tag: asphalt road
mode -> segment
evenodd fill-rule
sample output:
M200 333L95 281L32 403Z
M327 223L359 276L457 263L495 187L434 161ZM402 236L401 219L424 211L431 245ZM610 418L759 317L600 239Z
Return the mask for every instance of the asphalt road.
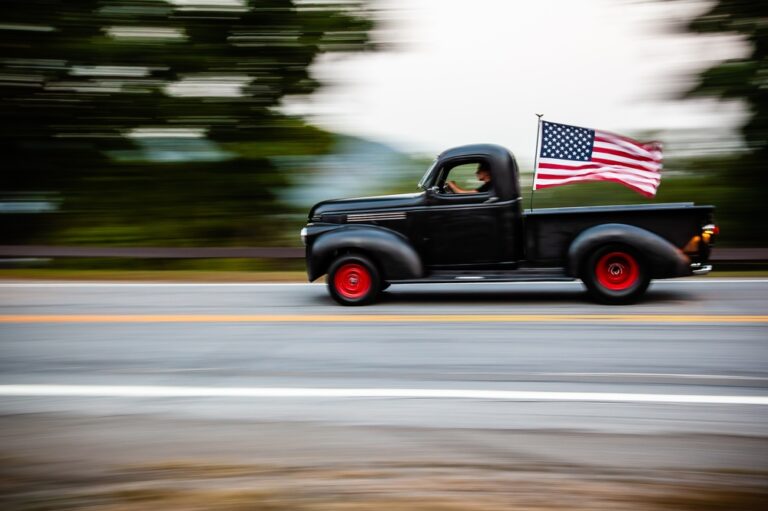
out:
M592 305L578 283L423 285L392 286L378 306L345 309L332 303L322 284L223 284L0 283L0 442L4 456L81 470L184 459L292 464L359 463L445 463L583 466L639 471L675 478L707 471L741 475L765 488L768 466L768 280L695 279L654 283L643 303L625 308Z

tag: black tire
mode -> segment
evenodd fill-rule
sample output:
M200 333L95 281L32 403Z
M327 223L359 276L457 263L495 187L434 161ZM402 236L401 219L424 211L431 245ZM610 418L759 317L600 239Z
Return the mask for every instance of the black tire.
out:
M650 273L648 265L640 253L634 249L625 245L610 244L599 248L587 257L581 269L581 278L586 286L591 297L597 302L610 305L623 305L637 302L645 294L650 282Z
M338 257L331 265L329 269L327 283L329 292L332 298L342 305L349 306L367 305L376 301L381 290L382 282L379 271L374 263L365 256L356 254L349 254Z

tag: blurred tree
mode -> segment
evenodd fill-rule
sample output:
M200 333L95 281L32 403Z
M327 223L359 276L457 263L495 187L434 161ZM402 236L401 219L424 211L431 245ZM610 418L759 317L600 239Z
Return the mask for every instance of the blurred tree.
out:
M751 115L741 131L750 152L735 160L721 175L723 186L729 186L731 191L720 206L729 208L728 215L733 216L736 232L724 233L745 243L765 245L768 241L768 229L763 219L768 217L768 141L768 2L749 0L716 0L708 10L691 21L687 26L688 31L701 34L734 33L742 35L749 46L749 54L743 58L724 61L702 72L695 86L687 92L686 97L708 96L728 100L742 100L747 106Z
M60 209L56 214L1 214L3 241L145 244L227 244L264 242L275 229L274 215L280 213L271 190L288 184L269 160L276 156L324 153L331 141L330 135L281 113L278 108L285 96L310 94L320 85L309 76L308 68L321 53L370 50L371 16L362 1L246 0L4 0L0 32L0 148L3 164L0 202L30 200Z

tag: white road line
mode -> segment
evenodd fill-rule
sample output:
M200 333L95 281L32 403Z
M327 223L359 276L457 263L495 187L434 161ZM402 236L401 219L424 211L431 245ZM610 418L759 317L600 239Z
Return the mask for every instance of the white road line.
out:
M730 405L768 405L768 396L750 395L710 395L571 392L492 390L400 388L290 388L248 387L194 387L172 386L108 386L86 385L0 385L0 396L13 397L104 397L127 398L343 398L461 399L484 400L533 401L601 402Z
M558 372L554 373L531 373L536 376L588 377L628 377L651 378L690 379L732 380L743 381L768 381L768 377L750 376L716 375L696 374L658 373L640 373L618 372Z
M748 278L691 278L684 278L682 279L673 279L653 280L651 285L662 284L695 284L712 283L716 284L725 283L768 283L768 279Z
M81 287L89 288L112 287L166 287L170 288L177 287L266 287L315 286L325 285L324 282L311 283L293 282L226 282L218 283L208 282L204 283L184 282L125 282L115 281L93 282L76 281L58 282L9 282L0 282L0 288L23 288L27 287L32 288L58 288Z
M211 282L202 283L188 282L131 282L113 281L93 282L79 281L47 282L43 281L33 282L20 282L0 281L0 288L31 288L106 287L165 287L169 288L178 287L284 287L307 286L322 286L326 284L321 281L313 283L297 282L223 282L219 283ZM768 279L754 279L698 278L696 279L682 279L654 280L651 285L658 285L703 284L707 283L714 284L768 283ZM471 281L472 284L503 286L525 285L529 286L552 285L583 285L579 280L574 281L532 282L493 282ZM441 284L428 284L431 286L452 285L452 283L443 283ZM420 282L401 286L423 285ZM456 283L469 283L465 281Z

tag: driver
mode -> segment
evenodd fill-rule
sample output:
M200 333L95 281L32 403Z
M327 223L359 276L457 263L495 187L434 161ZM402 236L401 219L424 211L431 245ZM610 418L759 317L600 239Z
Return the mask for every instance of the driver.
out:
M478 180L483 182L483 184L474 190L469 190L463 189L457 185L455 181L451 181L445 182L448 188L455 193L484 193L490 191L492 185L491 182L491 177L489 165L485 162L480 162L476 171L476 176Z

